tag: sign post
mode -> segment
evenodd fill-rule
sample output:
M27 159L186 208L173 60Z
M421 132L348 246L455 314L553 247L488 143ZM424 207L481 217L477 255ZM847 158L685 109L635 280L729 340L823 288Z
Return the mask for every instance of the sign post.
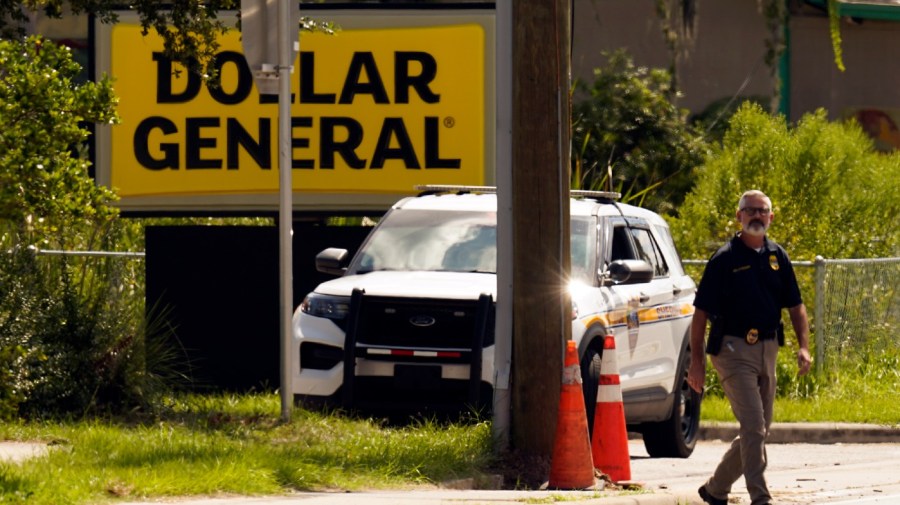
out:
M280 388L282 421L290 421L293 403L291 359L293 299L293 270L292 223L293 219L292 182L290 77L295 50L299 43L299 4L290 0L242 0L243 48L260 94L273 94L273 84L277 84L278 106L279 222L280 350ZM273 41L272 33L277 35L277 40Z
M292 218L293 214L292 189L290 89L290 72L292 61L292 46L299 43L296 31L292 45L290 37L291 31L290 0L278 0L278 11L279 63L278 67L279 83L279 142L279 168L280 172L279 185L280 274L281 344L281 407L282 421L290 421L293 402L293 393L291 385L291 357L293 298L293 277ZM295 31L298 25L294 23Z

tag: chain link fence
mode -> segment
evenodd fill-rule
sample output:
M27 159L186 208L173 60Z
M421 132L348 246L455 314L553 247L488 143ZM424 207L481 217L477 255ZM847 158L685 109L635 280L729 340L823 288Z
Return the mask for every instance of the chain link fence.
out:
M821 371L849 361L862 362L875 353L900 349L900 257L867 259L827 259L817 256L815 261L793 261L794 265L811 320L811 334L816 370ZM36 254L51 256L90 256L139 260L144 258L144 252L70 251L35 250ZM694 280L699 283L706 260L684 260L685 269Z
M815 261L793 261L811 320L812 343L817 371L832 369L839 363L866 361L875 353L900 349L900 258L850 259L826 259L818 256ZM685 268L695 281L699 282L706 260L684 260Z

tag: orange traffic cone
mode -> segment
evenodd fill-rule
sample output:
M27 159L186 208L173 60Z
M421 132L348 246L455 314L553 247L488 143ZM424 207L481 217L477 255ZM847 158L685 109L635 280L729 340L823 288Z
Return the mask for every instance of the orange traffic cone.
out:
M620 383L615 347L615 338L611 335L607 335L604 340L604 351L602 356L593 431L592 447L593 465L608 476L614 482L627 481L631 479L630 459L622 393Z
M580 370L575 342L570 340L567 343L557 427L554 442L554 449L552 455L548 487L558 489L584 489L594 486L594 475Z

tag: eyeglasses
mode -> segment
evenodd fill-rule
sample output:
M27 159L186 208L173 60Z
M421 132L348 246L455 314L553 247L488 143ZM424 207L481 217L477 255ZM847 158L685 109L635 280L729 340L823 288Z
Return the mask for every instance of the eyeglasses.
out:
M756 216L754 215L766 216L770 213L770 209L765 207L745 207L740 209L740 211L745 213L749 216Z

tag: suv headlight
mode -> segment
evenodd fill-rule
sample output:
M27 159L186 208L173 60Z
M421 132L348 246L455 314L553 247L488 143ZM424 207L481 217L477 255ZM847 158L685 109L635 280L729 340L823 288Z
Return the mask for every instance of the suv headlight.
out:
M350 297L325 295L314 293L310 293L304 299L300 307L302 312L313 316L327 318L335 320L341 320L345 318L349 312L350 301Z

